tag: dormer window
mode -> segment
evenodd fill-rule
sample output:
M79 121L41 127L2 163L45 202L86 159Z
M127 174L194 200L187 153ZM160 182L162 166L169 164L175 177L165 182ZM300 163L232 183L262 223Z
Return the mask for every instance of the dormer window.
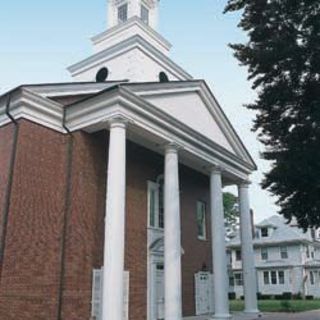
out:
M126 3L118 7L118 23L123 23L127 21L128 19L128 4Z
M261 229L261 237L263 237L264 238L269 236L269 229L266 227L262 228Z
M146 6L142 5L141 6L141 19L145 24L149 25L149 10Z

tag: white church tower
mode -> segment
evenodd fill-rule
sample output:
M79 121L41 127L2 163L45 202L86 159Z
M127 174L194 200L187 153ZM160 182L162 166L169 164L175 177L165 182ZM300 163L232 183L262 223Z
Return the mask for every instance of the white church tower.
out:
M108 26L106 31L92 38L93 48L95 53L91 56L68 68L68 69L75 81L89 82L96 81L129 80L127 81L142 82L171 81L176 80L187 80L192 78L189 74L171 60L169 55L171 44L156 31L158 27L159 4L159 0L108 0Z

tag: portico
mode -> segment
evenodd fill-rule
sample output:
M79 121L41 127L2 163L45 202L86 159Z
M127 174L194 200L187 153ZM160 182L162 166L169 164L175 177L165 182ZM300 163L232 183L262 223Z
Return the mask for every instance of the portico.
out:
M140 99L137 94L129 93L124 86L116 86L113 91L102 93L88 100L69 106L66 119L73 130L81 129L92 133L104 128L110 131L106 208L104 260L103 303L102 320L121 318L123 312L123 273L118 270L124 270L125 208L126 152L126 139L130 140L163 155L164 181L164 215L166 223L164 229L164 312L166 320L182 319L181 256L180 200L179 187L179 163L190 167L210 177L212 248L214 284L214 320L231 319L228 301L228 283L222 191L223 186L237 184L239 189L243 243L243 251L248 263L244 265L244 273L246 313L258 313L257 307L254 265L252 263L252 236L250 230L250 220L248 188L248 176L250 169L245 167L226 151L214 143L203 148L200 141L207 138L200 136L178 120L170 117L158 108L153 108ZM158 126L164 116L167 120L165 125ZM83 105L90 103L90 108ZM87 110L85 115L81 110ZM102 120L101 113L105 115Z

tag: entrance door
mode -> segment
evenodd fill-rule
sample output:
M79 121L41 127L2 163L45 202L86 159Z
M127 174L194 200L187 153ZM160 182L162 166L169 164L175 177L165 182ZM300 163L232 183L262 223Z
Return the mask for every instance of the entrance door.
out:
M208 314L213 312L213 281L212 276L213 275L208 272L200 272L196 274L195 275L195 289L196 315L201 315Z
M164 319L164 309L165 305L164 294L164 265L160 263L156 265L156 300L157 320Z

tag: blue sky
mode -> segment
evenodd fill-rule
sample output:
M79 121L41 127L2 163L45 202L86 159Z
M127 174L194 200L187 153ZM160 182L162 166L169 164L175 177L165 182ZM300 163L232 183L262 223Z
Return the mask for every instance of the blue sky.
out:
M237 26L239 14L222 14L226 0L161 0L160 23L160 33L173 44L171 58L183 67L196 78L202 78L207 81L231 121L259 166L259 172L255 173L252 178L253 184L251 190L251 203L256 215L257 221L276 212L273 198L258 186L262 178L262 172L268 170L268 164L260 159L259 154L263 149L257 141L255 134L250 131L254 114L241 106L251 101L255 98L246 79L246 69L239 66L231 51L228 47L228 43L245 41L245 36ZM20 84L48 82L61 82L70 80L66 67L92 54L89 38L106 29L106 0L71 0L67 1L57 0L53 1L33 0L13 0L1 2L0 10L0 94Z

